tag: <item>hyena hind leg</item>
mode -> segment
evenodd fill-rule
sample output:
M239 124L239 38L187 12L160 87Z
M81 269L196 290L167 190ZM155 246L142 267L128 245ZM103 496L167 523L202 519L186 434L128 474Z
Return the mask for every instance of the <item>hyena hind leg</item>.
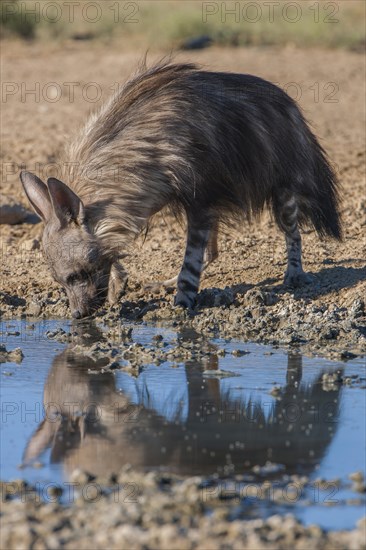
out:
M292 196L284 202L276 213L277 222L281 230L285 233L285 237L287 250L287 268L284 279L284 283L287 285L296 287L305 284L309 284L313 280L311 276L304 272L302 265L302 247L301 236L298 227L298 209L295 198L296 197Z
M219 230L218 222L214 222L210 232L209 238L205 252L203 270L205 270L213 261L217 259L218 255L218 228Z
M110 275L108 289L108 301L110 305L116 304L118 302L125 291L128 279L128 274L120 263L117 261L112 264Z
M203 269L205 251L207 247L210 237L210 228L204 229L200 228L193 222L188 221L187 240L185 255L182 267L179 275L177 284L178 288L175 300L175 305L184 307L189 309L193 309L198 291L201 273Z

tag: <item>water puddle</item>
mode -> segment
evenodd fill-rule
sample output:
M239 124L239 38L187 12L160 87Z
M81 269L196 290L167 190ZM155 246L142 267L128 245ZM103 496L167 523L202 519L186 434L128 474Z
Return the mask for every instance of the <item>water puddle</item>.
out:
M2 403L1 476L2 480L23 479L32 484L66 484L75 468L106 479L129 464L143 471L157 469L183 475L198 475L207 477L207 491L221 491L223 499L229 497L233 487L240 496L236 513L243 515L249 501L266 513L292 512L306 524L316 523L325 528L353 528L357 520L365 514L365 499L360 475L349 478L350 474L365 470L365 410L366 384L364 359L358 358L345 363L306 357L261 345L216 339L206 340L192 330L140 325L124 327L123 334L112 334L110 329L48 321L39 322L11 321L1 323L1 341L8 351L21 347L24 357L1 352L1 399ZM61 342L54 338L63 334L60 328L71 334L71 342ZM259 494L266 479L268 483L266 495Z

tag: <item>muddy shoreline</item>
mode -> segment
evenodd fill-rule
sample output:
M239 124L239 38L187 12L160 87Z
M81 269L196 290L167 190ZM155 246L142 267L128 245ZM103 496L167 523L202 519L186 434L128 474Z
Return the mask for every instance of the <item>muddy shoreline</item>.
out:
M234 338L246 342L257 342L287 349L298 350L309 356L315 355L328 357L332 359L347 360L366 355L366 316L365 301L360 297L353 300L349 307L319 302L315 305L311 299L306 297L297 297L284 288L278 291L270 287L264 287L236 293L231 289L206 289L199 294L197 310L192 314L173 306L173 299L171 295L133 301L127 300L120 305L102 308L92 316L96 322L109 325L117 332L123 330L124 324L131 322L150 323L164 326L189 327L208 337ZM20 309L24 311L16 316L11 315L11 307L1 316L5 320L24 318L29 320L50 317L44 313L50 309L52 313L51 318L67 319L69 315L66 297L60 298L49 307L50 300L39 297Z
M64 506L59 502L63 489L49 483L47 498L52 502L45 503L39 493L39 488L25 485L20 482L2 484L3 497L1 543L3 548L68 549L110 548L115 549L128 548L138 549L143 548L217 550L226 548L256 550L282 548L336 550L346 548L357 550L365 548L365 518L359 521L356 528L350 531L326 531L315 525L304 526L288 512L284 516L275 514L265 518L255 517L258 511L251 498L250 489L258 502L258 493L267 499L271 488L271 481L264 481L257 486L257 490L253 492L253 484L247 484L250 490L246 491L242 475L235 480L220 482L216 480L197 477L183 479L173 475L156 473L140 474L126 467L109 490L83 472L76 472L67 489L68 495L72 486L72 506ZM246 493L248 502L244 520L238 513L238 504ZM307 480L296 477L288 481L293 486L305 487ZM281 490L277 489L277 495L274 500L281 502Z
M289 47L275 50L257 48L215 49L177 54L177 60L190 60L211 69L249 72L279 83L286 88L289 82L297 84L299 103L335 167L342 186L341 210L344 227L344 240L340 243L330 240L320 240L314 231L303 231L304 269L314 277L311 284L299 289L287 288L282 283L286 265L284 240L268 213L250 225L245 223L230 231L223 228L219 241L219 257L207 270L202 280L196 316L187 322L207 333L218 332L245 340L266 342L281 346L296 345L306 352L346 358L366 353L366 265L365 229L366 225L364 131L361 114L365 109L360 91L364 89L362 57L356 53L318 49L309 51ZM4 105L2 128L2 160L6 170L1 192L22 207L30 208L19 183L19 172L22 167L34 171L44 178L59 170L58 159L68 138L85 119L88 112L96 107L77 94L71 100L65 93L56 104L30 95L24 103L20 94L12 94ZM166 215L158 215L146 234L130 245L124 264L129 276L126 292L118 308L102 310L98 315L117 324L130 320L174 321L183 316L172 308L173 291L152 295L144 288L147 283L172 277L178 273L184 252L185 230ZM70 314L64 292L52 279L42 256L41 247L42 224L26 219L24 224L1 226L2 288L0 295L0 313L2 317L69 318ZM40 86L55 79L53 68L44 64L44 54L36 43L30 45L14 44L3 56L4 80L13 80L15 67L18 80L32 81L32 74L42 75ZM94 78L95 55L81 45L69 49L52 52L53 63L63 81L88 81ZM116 54L101 45L98 81L104 101L110 94L110 84L118 77L122 81L129 76L139 57L135 53ZM321 88L334 81L337 91L331 103L324 94L315 98L311 88L316 81Z

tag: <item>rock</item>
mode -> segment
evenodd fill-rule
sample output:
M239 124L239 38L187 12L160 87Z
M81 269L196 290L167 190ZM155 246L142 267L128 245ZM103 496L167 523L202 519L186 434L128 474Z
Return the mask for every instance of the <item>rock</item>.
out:
M239 349L235 349L233 350L232 350L231 354L236 357L241 357L243 356L251 353L250 351Z
M353 359L357 357L357 355L347 350L342 350L339 355L341 360L349 360Z
M70 475L70 482L78 484L82 486L91 481L95 478L89 473L80 469L76 468Z
M213 288L211 289L205 289L198 295L197 302L198 306L203 307L214 307L229 306L234 303L235 297L234 292L230 289L223 289Z
M362 471L357 471L352 473L348 476L352 481L357 482L363 482L364 480L364 475Z
M223 378L239 376L241 376L240 375L234 372L226 370L222 370L219 369L215 370L207 370L203 371L203 376L206 377L211 377L216 378L214 377Z
M365 302L361 298L357 298L359 299L354 300L350 309L350 315L355 318L363 317L365 314Z
M324 391L329 391L336 390L337 385L342 384L343 380L341 374L338 370L337 372L325 373L323 374L321 379L322 381L322 387Z
M280 473L285 471L285 466L282 464L277 463L273 463L269 461L267 461L264 466L257 465L253 466L252 471L257 474L262 476L266 476Z
M181 46L181 49L186 50L194 50L206 48L210 46L212 44L213 40L210 36L206 35L190 38L185 40Z
M276 397L281 396L282 392L282 388L279 386L273 386L269 393L271 395L274 397Z
M273 305L278 302L278 297L272 292L268 292L253 288L249 290L244 297L244 302L247 307L257 308L259 306L269 306Z
M26 251L40 250L40 243L38 239L34 238L32 239L30 239L23 242L23 246Z
M329 326L324 327L319 336L324 339L331 340L336 339L339 335L339 331L338 327L331 326L327 325Z
M37 317L40 315L42 307L39 303L33 301L28 305L27 312L28 314L32 316Z
M360 493L366 493L366 484L363 482L357 482L353 484L352 489L354 491Z
M23 351L19 348L15 348L15 349L11 351L7 351L6 347L2 344L0 346L0 363L14 362L19 363L23 360L24 356Z

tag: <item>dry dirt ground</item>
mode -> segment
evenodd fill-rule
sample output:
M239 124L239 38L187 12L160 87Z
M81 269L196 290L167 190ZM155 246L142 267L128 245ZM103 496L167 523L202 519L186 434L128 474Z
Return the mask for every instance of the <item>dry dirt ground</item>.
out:
M305 343L314 348L322 347L321 343L359 354L365 351L365 298L366 293L365 242L366 197L365 192L364 63L361 54L317 49L303 51L289 46L281 49L267 48L208 49L200 52L179 53L176 59L197 62L210 69L253 73L277 83L297 99L335 165L343 187L342 210L344 222L344 241L340 243L328 240L320 241L314 231L305 232L303 241L305 269L315 274L314 284L295 291L281 285L286 263L284 240L268 215L250 226L245 224L229 234L222 233L219 244L220 257L208 268L200 289L214 289L201 295L200 302L204 307L195 320L196 326L227 329L242 337L282 343ZM102 102L112 93L115 83L123 83L134 70L143 53L112 51L106 47L88 43L45 46L39 43L25 45L2 41L3 109L1 123L2 149L2 192L28 206L19 181L19 171L23 166L45 178L57 172L57 160L66 142L97 104L93 99L100 92ZM3 316L70 316L64 294L50 276L39 249L42 224L24 223L18 226L1 225L2 263L0 306ZM171 317L172 294L151 295L144 290L144 283L167 278L178 273L184 249L184 231L168 219L158 218L146 238L134 242L126 262L129 278L121 317ZM164 54L149 55L151 61Z

